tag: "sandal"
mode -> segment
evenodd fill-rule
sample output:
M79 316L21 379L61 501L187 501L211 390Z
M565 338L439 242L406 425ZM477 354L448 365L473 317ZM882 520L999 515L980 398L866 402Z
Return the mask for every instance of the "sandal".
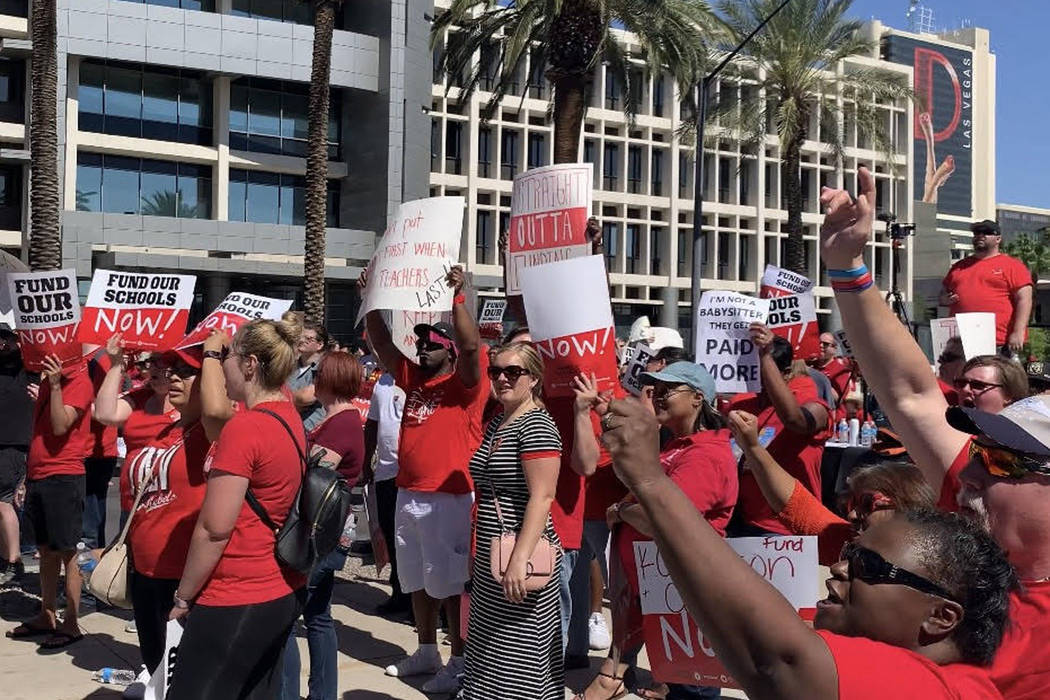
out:
M669 687L665 684L661 683L652 688L639 689L635 691L638 696L647 700L665 700L669 692Z
M603 700L616 700L627 696L628 691L625 685L624 678L602 672L598 672L597 677L604 677L612 680L618 683L612 695L609 696ZM586 700L586 690L573 696L573 700Z
M12 639L22 639L29 638L46 634L51 634L55 632L56 627L41 627L33 625L28 622L23 622L16 627L6 632L6 637Z
M49 638L40 643L39 648L47 650L54 650L63 648L81 640L85 636L79 632L75 634L57 628Z

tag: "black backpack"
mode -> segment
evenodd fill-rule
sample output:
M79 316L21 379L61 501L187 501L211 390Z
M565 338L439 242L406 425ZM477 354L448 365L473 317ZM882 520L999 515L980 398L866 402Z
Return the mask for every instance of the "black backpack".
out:
M278 528L249 488L246 493L247 503L264 524L275 533L275 554L278 561L284 566L303 573L309 572L315 564L335 549L341 536L351 503L351 489L335 470L320 465L320 454L307 457L300 448L292 429L280 415L267 409L256 409L276 418L289 434L305 468L301 485L282 527Z

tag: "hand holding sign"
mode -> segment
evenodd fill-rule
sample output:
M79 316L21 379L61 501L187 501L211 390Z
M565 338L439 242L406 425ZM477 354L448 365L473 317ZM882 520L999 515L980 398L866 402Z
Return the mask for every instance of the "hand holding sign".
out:
M60 385L62 374L62 362L58 355L50 354L44 357L42 361L41 382L45 381L49 382L51 388L54 389Z
M763 324L759 323L752 323L749 328L750 337L756 348L759 352L760 356L764 356L771 351L775 336L771 330Z
M587 374L582 373L574 377L572 386L575 393L575 409L577 413L585 413L593 410L600 416L604 416L607 411L612 395L612 391L599 392L597 379L593 373Z
M107 340L105 347L105 351L110 361L111 366L115 366L123 363L125 352L122 333L116 333Z
M615 472L622 483L633 492L665 477L659 458L659 426L654 415L637 399L612 400L602 421L602 440L611 455Z
M447 284L453 291L455 295L460 294L466 282L466 277L463 268L459 265L454 265L448 272L445 279Z
M876 200L875 181L869 169L861 166L857 173L860 191L855 200L847 190L835 190L826 187L821 190L820 201L826 212L820 235L823 261L829 269L851 269L863 259L864 250L872 235Z
M202 347L203 351L221 352L232 345L232 339L225 330L212 329L209 335L205 340Z

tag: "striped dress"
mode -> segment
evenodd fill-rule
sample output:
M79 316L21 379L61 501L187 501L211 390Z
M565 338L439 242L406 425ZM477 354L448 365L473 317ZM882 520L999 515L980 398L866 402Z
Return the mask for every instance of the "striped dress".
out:
M530 492L522 468L522 459L561 456L561 441L553 419L544 409L534 409L503 425L503 415L493 420L470 464L477 501L476 548L465 660L464 698L476 700L562 700L564 696L564 676L560 614L558 565L549 583L542 590L530 592L522 604L506 601L502 587L490 574L490 539L501 534L493 498L492 486L498 495L505 526L519 532ZM548 515L544 536L557 543L557 536Z

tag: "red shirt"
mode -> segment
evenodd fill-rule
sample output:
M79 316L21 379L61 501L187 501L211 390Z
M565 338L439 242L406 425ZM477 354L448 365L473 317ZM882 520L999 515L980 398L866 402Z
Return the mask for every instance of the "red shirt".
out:
M308 434L307 439L309 448L319 445L340 455L341 460L335 469L351 487L356 485L362 470L364 455L364 435L360 414L353 407L326 418Z
M148 577L164 579L179 579L183 572L193 530L197 521L206 490L203 464L210 445L202 425L198 422L186 429L177 424L170 424L156 436L149 446L139 449L129 461L130 480L140 488L151 474L155 473L136 511L131 517L129 539L135 571Z
M967 441L954 460L944 477L938 502L938 508L950 512L956 512L960 509L956 498L962 487L959 476L969 461L969 447L974 438L970 437Z
M596 472L586 480L585 489L585 500L584 519L605 521L607 509L613 504L622 500L628 493L627 489L618 478L611 464L611 458L600 458ZM602 457L607 454L603 446Z
M147 412L146 403L153 394L152 389L144 388L127 394L123 398L134 408L123 426L123 433L126 449L126 455L120 474L120 499L122 511L129 511L133 503L133 495L129 473L130 466L135 460L139 451L151 444L163 431L181 418L179 411L174 409L166 413L156 414Z
M1050 696L1050 646L1047 642L1050 637L1050 581L1024 583L1026 590L1021 593L1012 593L1010 603L1010 620L1001 646L989 671L992 681L1006 700L1043 700Z
M554 420L562 441L562 449L559 473L555 496L551 506L551 515L554 527L563 547L568 550L575 550L581 548L585 502L585 478L577 473L571 466L572 454L575 438L575 422L574 397L557 397L545 400L546 408ZM592 423L596 435L600 435L600 425L592 411Z
M469 460L480 444L482 436L482 413L490 391L490 382L486 373L489 362L487 352L479 355L481 378L474 387L466 387L455 372L428 379L417 366L402 357L395 376L396 382L406 393L398 455L399 470L396 480L397 487L415 491L466 494L473 490L468 468Z
M107 458L115 458L119 457L117 448L118 430L117 426L109 426L91 419L91 445L89 457L98 459ZM91 378L94 394L98 392L112 363L104 350L100 350L88 363L89 374Z
M838 697L842 700L957 700L993 700L1002 697L990 680L987 671L976 666L965 664L938 665L917 653L902 648L860 637L845 637L821 629L818 634L823 638L834 660L838 676Z
M811 436L798 434L786 429L770 403L756 394L747 394L736 397L726 411L741 410L757 415L760 439L771 455L789 474L797 479L805 488L818 497L821 492L820 468L825 442L831 435L831 419ZM779 534L792 534L770 509L754 477L749 471L745 471L740 480L740 497L738 505L745 522L753 526ZM788 385L799 404L816 403L828 408L819 398L815 384L807 375L790 380Z
M849 362L840 357L834 357L826 365L818 368L830 381L841 402L852 388L850 380L852 376L852 367Z
M63 405L77 409L78 416L68 431L62 436L54 435L50 418L51 389L47 381L42 382L34 409L34 429L28 452L27 475L28 480L38 480L57 475L85 475L84 460L89 453L90 413L95 394L85 365L69 369L71 376L64 376L61 382Z
M949 406L955 406L959 405L958 391L954 387L939 378L937 380L940 389Z
M218 470L249 479L249 487L275 524L282 525L292 505L302 480L303 467L298 450L305 450L306 441L299 412L289 400L261 403L253 409L237 413L227 422L206 461L205 471ZM199 596L199 603L214 606L232 606L268 602L285 596L305 585L307 579L299 573L280 567L274 554L275 536L244 501L231 537L217 566ZM295 432L298 449L277 419L257 409L267 409L279 414Z
M958 295L958 302L950 307L950 314L973 312L993 312L996 319L996 345L1005 345L1014 312L1014 294L1025 287L1033 285L1031 271L1019 260L1003 253L984 259L970 256L954 264L943 280L943 288Z

